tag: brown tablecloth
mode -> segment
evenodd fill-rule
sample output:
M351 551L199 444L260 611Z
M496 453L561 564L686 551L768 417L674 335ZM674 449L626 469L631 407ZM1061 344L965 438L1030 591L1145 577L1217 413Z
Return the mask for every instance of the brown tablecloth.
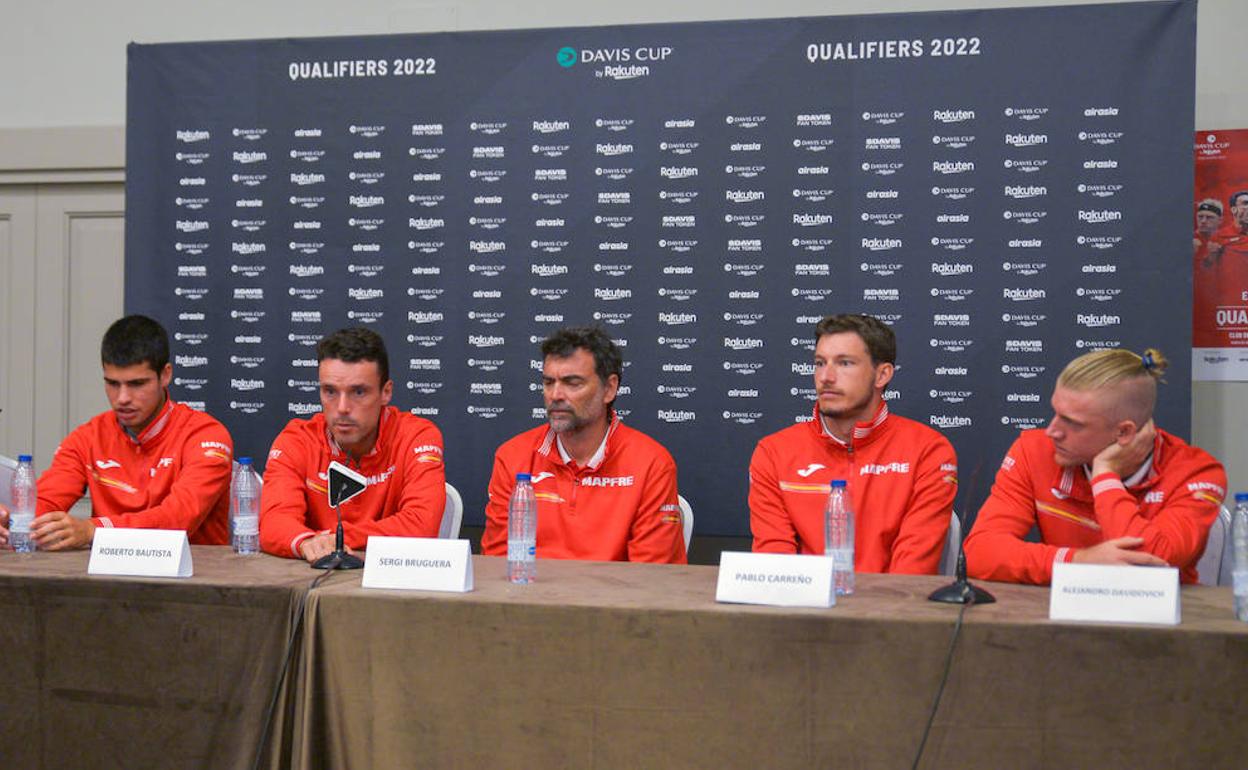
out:
M715 568L542 561L534 586L506 584L503 559L474 556L477 590L466 595L360 589L360 573L337 573L311 595L295 682L284 690L265 765L303 768L474 767L909 767L940 679L958 608L925 601L944 578L858 575L858 593L828 611L715 604ZM185 580L87 577L87 554L0 554L0 651L2 658L0 768L249 768L296 608L314 574L304 563L265 556L243 559L223 548L195 547L195 577ZM922 767L1240 767L1248 753L1248 733L1239 726L1248 687L1248 625L1233 620L1228 588L1183 588L1183 624L1175 628L1048 622L1048 590L987 583L1000 602L968 610L942 703L924 754Z
M0 694L0 768L32 768L250 768L290 632L293 614L314 574L305 563L265 556L239 557L225 547L194 546L192 552L195 576L186 580L87 576L88 552L18 554L0 551L0 655L4 661ZM288 765L290 697L284 693L267 760L272 765Z
M716 568L542 561L534 586L506 584L502 558L474 557L476 591L464 595L362 589L357 575L312 593L294 752L296 768L526 767L590 768L689 767L910 767L940 680L958 608L925 601L944 578L858 575L858 592L831 610L789 609L716 604ZM1239 724L1248 687L1248 626L1232 619L1229 589L1183 588L1183 624L1177 628L1054 623L1047 620L1048 589L987 583L1000 601L968 610L944 697L924 754L922 767L1233 767L1248 757L1248 733Z

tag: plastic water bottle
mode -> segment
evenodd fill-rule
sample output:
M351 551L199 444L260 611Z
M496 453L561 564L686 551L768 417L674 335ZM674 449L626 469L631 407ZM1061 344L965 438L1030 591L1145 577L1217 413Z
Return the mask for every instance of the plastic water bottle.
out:
M259 510L260 482L253 469L251 457L243 457L238 460L239 466L232 479L230 507L232 530L232 544L234 552L243 555L252 555L258 553Z
M30 531L35 514L37 496L36 489L36 478L33 468L31 455L19 455L18 466L12 477L10 491L12 506L10 512L10 542L15 551L22 553L34 552L36 547Z
M536 579L536 554L537 511L536 500L529 473L517 473L515 487L509 502L508 517L508 580L513 583L528 584Z
M1235 508L1232 520L1232 555L1234 606L1237 619L1248 622L1248 493L1241 492L1235 495Z
M854 590L854 520L852 503L846 481L838 479L831 482L831 489L825 510L825 555L832 557L835 591L838 596L852 594Z

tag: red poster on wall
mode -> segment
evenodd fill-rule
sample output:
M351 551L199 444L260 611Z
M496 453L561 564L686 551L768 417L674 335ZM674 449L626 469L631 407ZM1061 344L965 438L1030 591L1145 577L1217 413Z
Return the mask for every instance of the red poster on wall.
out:
M1195 195L1193 213L1193 380L1248 380L1248 129L1219 131L1197 131L1195 139Z

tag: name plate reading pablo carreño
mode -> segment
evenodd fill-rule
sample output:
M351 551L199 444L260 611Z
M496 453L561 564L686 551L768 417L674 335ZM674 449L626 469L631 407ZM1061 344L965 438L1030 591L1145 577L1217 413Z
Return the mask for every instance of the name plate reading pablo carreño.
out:
M1169 567L1120 566L1114 565L1059 563L1054 565L1050 598L1050 620L1163 624L1175 625L1180 622L1181 613L1178 569Z
M194 571L186 531L176 530L116 528L97 527L94 534L87 574L105 575L159 577L191 577Z
M470 546L467 540L370 536L366 552L362 586L368 588L402 589L453 592L467 592L473 590L473 575Z
M833 573L833 561L830 557L803 555L733 552L724 552L721 556L715 600L720 602L756 604L791 607L830 607L835 605Z

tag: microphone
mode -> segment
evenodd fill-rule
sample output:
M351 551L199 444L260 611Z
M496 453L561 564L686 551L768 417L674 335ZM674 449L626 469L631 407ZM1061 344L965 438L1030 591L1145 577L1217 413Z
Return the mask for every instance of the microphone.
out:
M327 493L328 502L336 510L337 520L335 550L312 563L311 568L324 570L339 569L344 570L359 569L364 566L363 560L346 551L344 544L344 532L342 524L341 504L363 492L367 485L367 478L338 461L330 462L327 473L328 478Z
M995 603L995 597L987 591L970 583L967 578L966 559L962 543L967 535L964 514L954 510L959 524L958 550L955 571L955 581L938 589L929 595L928 600L946 603L965 604L980 604ZM972 474L967 495L967 506L974 500L974 493L982 466L982 461Z

